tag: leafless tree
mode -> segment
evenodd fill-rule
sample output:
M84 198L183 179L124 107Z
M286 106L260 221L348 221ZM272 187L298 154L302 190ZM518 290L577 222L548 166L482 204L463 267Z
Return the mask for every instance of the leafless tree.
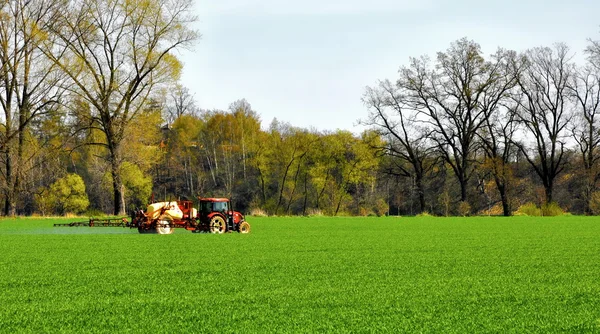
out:
M165 118L170 125L172 123L183 115L196 115L199 111L193 94L191 94L188 88L181 85L177 84L174 88L169 91L168 96L169 101L166 108L167 113Z
M585 205L585 212L590 214L589 202L591 195L596 189L596 183L600 178L600 165L599 167L600 156L600 67L595 67L591 58L590 62L576 71L568 84L569 92L575 103L575 109L574 122L572 122L571 131L573 137L581 154L583 166L586 178L584 193Z
M511 111L511 102L509 96L513 93L516 86L518 77L523 69L524 59L512 51L499 50L493 57L494 71L496 75L496 80L490 83L490 92L484 100L486 113L483 125L478 134L485 157L483 168L491 173L501 201L504 216L510 216L512 212L509 195L509 191L512 175L510 164L516 150L512 143L517 127L514 115Z
M515 116L518 122L523 126L525 139L513 141L524 156L541 180L545 190L545 202L551 204L555 179L563 170L567 162L564 158L566 149L567 128L572 116L568 85L573 76L573 69L568 47L564 44L556 44L553 48L543 47L531 49L526 54L528 63L518 81L520 91L514 100L517 104ZM533 144L527 145L523 142L529 138Z
M42 115L54 111L64 91L60 88L63 77L55 64L47 59L38 47L43 43L53 43L53 38L47 34L47 29L55 24L54 12L64 4L60 0L7 0L0 3L0 107L2 111L2 124L0 134L0 147L2 166L2 180L4 199L3 214L15 216L17 208L17 197L21 188L27 160L31 160L36 153L26 149L29 128L33 120Z
M597 69L600 70L600 40L594 40L590 39L589 41L589 45L587 47L585 51L588 56L589 65L592 66Z
M400 160L389 173L407 177L414 177L419 203L419 212L424 212L426 208L424 180L426 172L434 165L426 162L431 160L431 146L427 145L427 134L420 129L414 118L416 114L413 110L405 107L402 94L400 88L393 84L388 80L379 82L376 88L367 87L362 100L369 110L369 117L361 123L371 127L386 140L382 146L377 148L384 154ZM404 162L408 163L409 169L405 166Z
M411 58L409 67L401 67L398 85L403 91L405 97L405 107L418 112L417 119L429 129L430 137L441 156L452 169L460 186L460 201L467 201L468 182L474 169L475 155L477 148L477 134L513 83L505 77L505 71L507 52L499 50L492 61L484 61L480 45L464 38L453 43L447 51L438 53L436 62L433 66L427 57Z

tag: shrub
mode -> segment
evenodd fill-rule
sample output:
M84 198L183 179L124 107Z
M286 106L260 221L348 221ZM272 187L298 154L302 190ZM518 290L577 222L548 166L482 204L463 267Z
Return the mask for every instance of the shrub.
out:
M548 203L543 205L541 209L542 215L545 216L559 216L564 214L564 212L560 206L557 203L553 202L552 203Z
M363 208L362 206L358 208L358 216L367 216L373 212L368 211L368 209L364 207Z
M318 209L309 209L307 213L309 217L310 216L322 216L324 215L322 211Z
M458 214L461 216L469 216L471 212L471 208L470 204L466 201L460 201L458 205Z
M600 192L593 192L589 201L589 205L591 212L595 215L600 215Z
M416 215L416 217L432 217L434 216L427 211L424 211Z
M89 206L89 201L85 189L85 185L82 178L76 174L69 174L64 177L59 179L48 188L44 189L35 197L38 208L43 215L53 213L57 213L61 215L70 214L79 214L84 212Z
M250 210L250 216L259 217L264 217L268 216L266 212L263 210L259 208L254 208Z
M533 203L530 202L525 204L521 205L515 213L516 215L537 216L541 216L542 214L542 210Z
M385 216L389 211L389 207L388 203L384 200L382 199L378 199L375 204L373 210L374 208L374 213L378 216Z
M480 211L478 214L480 215L493 216L499 216L503 215L503 207L501 203L497 203L491 207Z

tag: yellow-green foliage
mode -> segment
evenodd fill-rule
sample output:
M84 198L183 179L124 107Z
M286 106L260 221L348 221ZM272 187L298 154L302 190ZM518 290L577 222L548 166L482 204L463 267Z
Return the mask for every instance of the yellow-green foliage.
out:
M52 214L54 213L63 215L69 213L82 213L89 207L89 201L85 189L85 185L83 180L78 174L69 174L55 182L48 188L44 189L39 193L35 195L36 203L42 214Z
M529 202L519 207L515 215L540 216L557 216L562 215L565 213L561 207L558 204L554 202L542 205L542 208L538 207L533 203Z
M133 200L144 203L150 198L152 191L152 178L144 174L136 165L129 163L125 162L122 166L121 171L121 175L125 186L127 190L126 194Z
M521 205L515 213L515 215L538 216L542 216L542 210L539 208L533 203L530 202L525 204Z
M589 205L591 212L595 215L600 215L600 192L593 192L589 201Z
M458 207L458 214L461 216L469 216L471 212L471 208L470 204L466 201L460 201Z
M548 203L543 205L541 209L542 215L545 216L559 216L564 214L563 210L557 203L553 202L552 203Z
M147 203L152 193L152 178L144 174L138 166L128 162L124 162L120 169L121 179L125 188L125 192L126 200L134 205L142 205ZM106 172L103 178L103 187L106 192L112 190L112 176L110 172Z
M387 214L389 210L389 206L387 202L383 199L378 199L375 204L374 207L375 214L378 216L383 216Z
M424 211L416 215L416 217L432 217L434 216L427 211Z
M479 212L478 215L482 215L497 216L503 215L503 208L501 203L497 203L489 208L488 210L486 207L486 209Z

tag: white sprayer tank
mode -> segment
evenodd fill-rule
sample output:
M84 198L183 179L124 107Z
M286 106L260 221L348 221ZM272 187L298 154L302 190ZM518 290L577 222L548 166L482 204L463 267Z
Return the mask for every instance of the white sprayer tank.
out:
M183 217L183 213L177 204L177 202L159 202L148 205L147 210L147 216L153 219L157 219L161 214L165 214L169 216L174 219L180 219ZM165 208L166 206L166 211L162 211L161 209Z

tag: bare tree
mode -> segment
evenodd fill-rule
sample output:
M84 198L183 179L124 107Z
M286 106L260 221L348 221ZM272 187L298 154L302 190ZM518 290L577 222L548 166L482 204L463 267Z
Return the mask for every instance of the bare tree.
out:
M409 66L401 68L398 83L405 97L405 107L418 112L417 119L429 129L430 137L441 156L452 169L460 186L460 201L467 201L468 182L473 172L477 146L477 134L513 83L505 77L505 71L507 52L499 50L492 61L484 61L480 45L464 38L453 43L447 51L438 53L435 66L431 65L428 57L412 58Z
M47 35L46 30L55 23L54 11L63 4L59 0L40 0L36 1L20 0L11 0L0 2L0 106L2 110L2 124L0 134L0 147L2 166L3 193L5 201L3 211L4 215L15 215L17 208L16 200L21 188L26 160L31 160L36 152L25 152L26 143L30 126L33 120L44 114L55 110L63 92L60 88L62 76L53 62L49 61L38 48L43 43L53 43L52 36Z
M588 56L588 60L589 64L599 70L600 70L600 40L591 40L590 38L589 42L590 42L585 51Z
M499 195L503 210L503 216L510 216L512 212L509 195L509 189L512 177L511 159L514 155L514 145L512 144L515 133L517 129L514 113L507 111L500 111L492 114L486 119L484 127L479 133L483 150L485 154L485 159L483 163L483 168L491 173Z
M177 119L184 115L193 115L197 114L199 110L196 104L193 94L191 94L188 88L181 85L177 84L174 88L169 91L168 97L169 101L166 108L167 113L165 118L169 124L173 123Z
M401 160L400 163L395 163L395 168L388 173L406 177L414 177L419 203L419 212L424 212L426 208L424 180L426 172L434 165L426 163L430 155L431 147L427 145L426 133L419 128L414 118L416 113L412 110L404 106L403 98L400 88L392 84L389 80L379 82L376 88L367 87L362 101L369 109L369 118L361 123L372 127L385 139L384 146L376 148L385 154ZM403 162L407 162L410 167L406 168Z
M79 118L87 120L87 128L100 130L105 136L104 140L90 144L102 146L107 150L106 159L110 165L112 179L114 214L124 214L124 193L120 170L123 162L122 140L130 122L147 107L148 102L154 101L153 96L158 86L177 79L181 65L173 54L174 49L189 46L199 35L189 27L196 20L191 14L192 0L159 0L153 1L131 0L72 0L66 8L61 9L60 28L52 31L58 38L60 42L47 46L46 53L71 79L73 86L71 91L90 104L90 110L75 110L80 113ZM68 49L67 53L59 57L54 51L57 47Z
M491 173L501 201L504 216L510 216L512 212L509 195L510 182L512 177L511 162L515 149L512 143L517 127L514 115L508 105L510 101L509 97L517 85L517 79L524 67L524 59L520 57L513 51L498 50L493 59L492 73L495 78L490 84L490 88L483 100L483 108L485 112L484 123L478 134L485 156L483 168Z
M572 123L571 132L574 139L581 154L583 166L586 178L584 191L585 207L585 212L590 213L589 201L593 192L596 191L596 183L600 178L600 167L598 163L600 158L600 67L595 67L591 58L590 62L585 66L578 69L571 78L568 88L575 102L575 109L574 122Z
M563 44L556 44L554 48L544 47L531 49L526 53L528 63L518 82L520 92L515 99L517 106L515 116L524 129L524 136L532 141L532 145L526 145L522 139L514 142L541 180L545 190L545 202L551 204L555 179L563 170L566 163L564 156L566 149L567 126L571 119L572 115L570 111L568 85L573 75L573 67L570 61L569 48Z

